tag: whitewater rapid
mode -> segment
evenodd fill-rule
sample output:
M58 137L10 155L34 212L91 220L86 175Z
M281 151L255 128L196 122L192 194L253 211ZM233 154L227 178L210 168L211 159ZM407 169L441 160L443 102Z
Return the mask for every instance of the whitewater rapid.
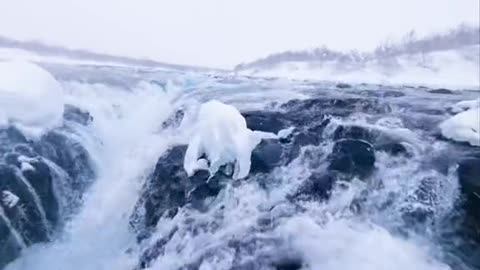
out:
M80 208L50 242L35 244L23 250L20 257L7 266L5 270L134 270L145 247L175 230L165 247L164 253L153 260L147 268L153 270L198 269L203 270L249 269L247 264L262 254L284 256L286 260L303 260L306 269L319 270L368 270L372 269L397 270L409 269L428 270L446 270L451 269L429 226L426 231L404 230L400 224L400 210L419 204L413 199L416 189L424 178L442 179L441 184L432 184L436 194L441 195L433 218L440 219L454 209L459 187L454 171L441 174L432 169L423 169L421 157L426 154L443 155L448 148L445 142L439 141L424 143L422 135L412 130L416 123L404 123L396 118L381 117L372 121L368 115L359 112L346 119L332 117L326 129L327 137L340 125L355 124L397 136L407 143L414 156L408 159L390 156L384 153L377 155L377 172L369 183L358 179L340 184L334 188L330 200L324 201L304 200L295 205L284 199L307 177L313 173L310 155L319 155L322 161L333 147L332 141L303 147L299 156L288 165L276 168L268 175L253 176L248 180L232 181L213 200L207 212L194 211L184 206L173 219L161 219L149 241L139 244L135 233L131 228L131 216L142 193L142 187L153 172L158 159L174 145L188 144L197 132L195 116L204 103L214 98L243 111L260 111L278 108L289 100L305 100L315 96L320 88L329 90L328 95L344 98L355 96L355 92L336 90L333 84L304 83L279 80L232 78L227 76L173 71L169 72L125 67L51 65L44 65L62 85L64 102L89 112L93 119L89 126L77 126L71 136L75 136L87 150L93 161L95 174L92 185L86 192ZM462 96L446 96L436 100L432 98L430 106L437 109L476 95L468 92ZM251 253L236 254L230 244L236 241L240 245L250 245ZM358 199L366 200L365 211L358 215L350 209ZM180 109L185 115L179 125L164 125ZM391 91L404 91L415 100L418 89L395 89ZM367 192L370 188L386 179L382 191ZM191 233L192 225L207 229L196 234ZM375 89L380 86L359 86L358 91ZM402 107L394 107L394 113L402 113ZM427 92L422 98L430 99Z

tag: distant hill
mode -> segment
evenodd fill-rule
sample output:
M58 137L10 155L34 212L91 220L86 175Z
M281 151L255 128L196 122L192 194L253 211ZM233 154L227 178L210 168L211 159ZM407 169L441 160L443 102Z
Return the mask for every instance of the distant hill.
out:
M418 39L413 31L400 41L394 42L387 42L369 52L350 51L346 52L337 51L324 47L311 50L291 51L273 54L261 59L249 63L239 64L233 72L238 75L260 77L278 77L299 80L330 81L352 83L390 84L399 85L416 85L436 87L444 87L460 89L480 89L480 28L463 25L450 31Z
M127 65L135 65L147 67L160 67L169 69L184 70L188 70L207 71L212 69L204 67L180 65L161 62L145 59L141 59L98 53L86 50L64 48L64 47L46 44L38 41L20 41L1 36L0 37L0 48L17 49L31 52L43 56L59 57L76 60L83 60L103 62L108 62L121 63Z
M406 35L401 41L395 42L387 42L379 46L374 50L370 52L359 52L354 50L346 52L332 50L326 47L321 47L309 50L288 51L272 54L263 58L247 63L238 64L235 68L236 71L255 68L268 68L276 65L280 63L291 62L329 62L334 61L340 64L355 64L380 59L389 58L401 55L410 54L424 54L436 51L452 50L461 47L480 44L480 28L466 25L462 25L452 30L444 33L440 33L419 39L413 31Z

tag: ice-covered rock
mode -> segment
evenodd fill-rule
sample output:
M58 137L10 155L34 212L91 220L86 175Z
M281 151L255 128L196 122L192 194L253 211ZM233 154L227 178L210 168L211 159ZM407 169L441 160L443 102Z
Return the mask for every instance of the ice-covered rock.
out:
M18 203L19 201L19 197L13 193L7 190L6 190L2 192L2 196L3 204L10 208L11 208L15 207Z
M458 103L452 108L456 111L467 110L462 112L461 112L450 118L440 124L440 129L444 137L455 141L462 142L466 142L474 146L480 146L480 113L479 100L474 100L472 101L466 101Z
M33 137L39 137L49 130L61 124L64 109L63 92L62 87L58 81L47 71L37 65L28 62L14 61L0 62L0 127L4 126L13 125L22 131L26 136Z
M195 171L208 168L211 175L215 174L220 167L228 163L235 163L235 168L233 176L234 179L240 179L245 177L249 174L251 163L251 153L256 146L263 138L277 138L275 134L265 132L255 131L248 129L244 118L236 108L230 105L224 104L218 101L212 100L201 105L195 129L195 133L188 146L184 161L184 168L189 176L193 175ZM208 158L209 163L208 165L202 157Z

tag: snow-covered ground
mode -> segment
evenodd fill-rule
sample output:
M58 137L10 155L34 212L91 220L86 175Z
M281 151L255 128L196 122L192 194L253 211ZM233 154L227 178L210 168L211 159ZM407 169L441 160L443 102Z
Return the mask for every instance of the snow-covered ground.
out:
M479 59L480 45L472 45L453 50L436 51L423 54L405 54L393 57L381 59L371 59L354 63L343 63L335 60L322 62L314 61L281 62L266 66L251 67L237 71L239 75L265 77L281 77L298 80L335 81L350 83L361 83L422 86L435 87L441 87L453 89L480 89L480 63Z

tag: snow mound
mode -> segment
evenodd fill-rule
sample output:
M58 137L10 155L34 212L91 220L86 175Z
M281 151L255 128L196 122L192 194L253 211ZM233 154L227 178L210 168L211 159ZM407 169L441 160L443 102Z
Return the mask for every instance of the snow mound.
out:
M198 115L197 122L194 129L194 135L189 144L185 155L184 164L184 168L190 177L198 170L209 170L210 175L214 175L222 165L229 163L235 163L235 168L233 174L233 179L240 179L244 178L249 174L251 163L251 153L256 146L262 139L269 138L277 138L277 135L270 133L248 130L245 120L238 110L233 106L224 104L216 100L212 100L201 105ZM203 158L205 156L208 160Z
M465 101L457 103L453 108L457 110L455 111L466 110L466 111L461 112L450 118L440 124L440 128L443 136L450 139L460 142L467 142L474 146L480 146L480 100L474 100L470 101Z
M11 125L15 126L23 132L26 136L35 138L40 136L49 130L61 124L64 109L63 94L63 90L61 86L50 73L37 65L28 62L14 61L0 62L0 127Z
M457 113L470 109L476 108L480 107L480 99L475 99L477 100L472 100L462 101L457 103L451 107L452 112Z

